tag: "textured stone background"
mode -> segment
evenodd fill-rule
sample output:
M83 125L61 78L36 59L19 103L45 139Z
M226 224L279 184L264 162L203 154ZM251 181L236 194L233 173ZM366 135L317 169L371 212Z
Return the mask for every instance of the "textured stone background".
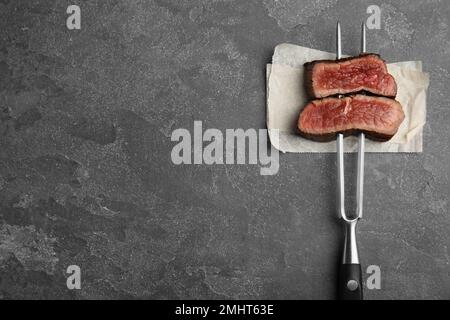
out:
M203 120L205 128L265 128L265 64L269 61L276 43L289 42L333 52L335 20L342 21L344 53L355 54L359 48L359 26L368 5L377 3L382 9L382 30L369 32L369 49L380 52L389 61L420 59L431 76L424 154L366 155L365 219L359 225L360 254L364 265L380 264L382 272L382 290L366 290L367 299L450 298L450 221L448 197L450 190L450 109L448 102L450 39L449 25L450 5L445 1L351 1L245 0L65 1L50 0L34 1L0 0L0 297L5 298L287 298L334 298L341 230L335 218L335 155L284 154L280 156L281 168L276 176L259 176L259 166L174 166L170 160L172 130L181 127L192 129L194 120ZM69 32L65 25L67 5L81 5L82 30ZM75 263L82 269L82 290L69 291L66 287L66 268ZM354 176L355 157L347 157L347 176Z

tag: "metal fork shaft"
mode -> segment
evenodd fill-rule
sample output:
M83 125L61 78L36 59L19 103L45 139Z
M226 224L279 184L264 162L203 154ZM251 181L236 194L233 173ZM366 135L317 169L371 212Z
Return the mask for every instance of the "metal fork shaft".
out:
M342 261L343 264L359 264L359 257L357 248L356 237L356 229L357 219L349 221L345 221L344 225L345 227L345 236Z

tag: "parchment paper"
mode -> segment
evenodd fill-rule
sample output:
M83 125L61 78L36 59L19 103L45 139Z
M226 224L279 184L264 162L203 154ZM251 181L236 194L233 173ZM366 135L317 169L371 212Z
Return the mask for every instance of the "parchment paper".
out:
M283 152L336 152L336 145L335 141L324 143L311 141L303 138L296 133L296 125L300 110L308 102L303 83L303 63L319 59L335 59L335 54L290 44L281 44L276 47L271 64L267 64L267 125L273 146ZM394 77L398 86L397 99L401 104L405 113L405 118L397 133L390 141L381 143L366 139L366 152L422 152L422 133L426 118L426 94L429 82L429 77L427 73L422 72L422 61L408 61L388 64L388 70ZM354 153L357 149L357 137L346 137L344 141L344 151ZM274 129L278 130L279 139L274 138Z

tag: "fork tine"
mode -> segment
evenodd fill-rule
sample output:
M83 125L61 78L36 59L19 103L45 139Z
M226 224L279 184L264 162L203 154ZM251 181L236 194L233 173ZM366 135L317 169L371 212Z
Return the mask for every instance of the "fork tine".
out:
M336 59L340 59L342 55L341 44L341 30L340 23L338 20L336 28Z
M363 196L364 174L364 163L365 141L365 134L360 132L359 139L358 149L357 178L356 205L356 214L357 218L362 218L363 208ZM366 26L363 21L361 28L361 51L362 53L366 52Z
M344 162L343 139L343 134L337 134L337 161L338 177L337 182L338 180L338 217L346 220L345 207L345 191L344 168Z
M358 152L357 175L357 180L356 209L356 214L357 218L362 218L363 206L363 196L364 174L364 164L365 134L360 132L359 139Z
M362 53L366 52L366 26L365 22L362 22L361 31L361 53Z
M345 192L344 167L343 160L344 162L343 139L343 135L338 133L337 138L337 158L338 180L337 178L338 186L338 214L339 218L346 219L345 210L345 200L344 196ZM340 22L337 22L336 29L336 59L340 59L342 55L341 38L341 31Z

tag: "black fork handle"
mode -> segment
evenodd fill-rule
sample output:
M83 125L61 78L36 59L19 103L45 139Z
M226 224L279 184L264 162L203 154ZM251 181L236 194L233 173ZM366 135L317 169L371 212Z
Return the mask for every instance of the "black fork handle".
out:
M339 277L339 292L338 292L340 300L363 300L363 292L362 273L360 264L343 264L340 266Z

